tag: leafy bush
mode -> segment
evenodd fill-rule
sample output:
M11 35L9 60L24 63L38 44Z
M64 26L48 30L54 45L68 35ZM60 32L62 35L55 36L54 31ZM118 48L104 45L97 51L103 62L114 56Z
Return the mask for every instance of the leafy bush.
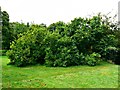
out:
M32 64L32 65L35 64L40 63L38 64L42 64L46 61L44 61L45 54L44 49L45 49L44 44L44 38L47 32L46 28L42 28L42 27L37 28L33 27L31 31L29 31L24 35L17 40L13 42L12 43L10 48L12 49L8 51L7 54L11 61L10 62L11 64L15 64L17 66L24 66Z
M114 60L115 64L116 64L120 65L120 48L118 48L118 50L115 61Z
M118 58L120 54L119 53L119 49L115 47L110 46L106 48L106 59L111 61L117 64L119 64L119 59Z
M91 18L90 19L76 18L70 22L72 23L70 25L69 23L69 28L67 29L70 29L66 31L68 31L68 34L71 29L72 29L72 34L70 36L73 40L77 47L79 51L79 55L81 53L85 54L89 54L88 55L94 52L99 53L101 56L101 58L104 58L107 59L105 58L110 56L108 54L106 57L106 53L108 52L105 51L107 47L111 46L113 47L117 47L117 42L118 42L113 32L114 29L111 27L109 26L111 25L108 19L106 19L106 16L105 19L101 19L104 18L104 16L103 16L99 14L97 15L99 16L94 16Z
M118 42L119 40L119 34L113 33L113 32L115 28L112 25L107 17L103 18L104 17L99 14L96 16L94 16L90 18L76 18L70 22L71 23L65 24L66 23L60 21L56 23L54 23L47 27L43 24L39 25L33 25L29 26L28 30L25 32L18 35L18 39L11 43L11 50L8 51L7 54L10 59L10 63L15 65L18 66L24 66L32 64L32 65L37 64L44 64L47 66L59 66L64 67L76 65L88 65L93 66L98 65L102 58L103 59L110 59L107 57L109 57L115 61L119 58L119 50L118 48L120 45ZM112 53L115 51L116 55ZM113 48L111 50L110 46L111 47Z
M99 64L101 55L97 53L93 53L89 55L86 55L85 60L86 64L91 65L89 66L94 66L98 64Z
M60 36L59 34L54 32L55 33L53 33L48 36L47 37L46 41L50 43L49 44L47 48L46 47L46 51L45 62L46 60L45 64L48 66L62 66L64 67L74 65L79 65L80 63L79 59L79 55L78 51L76 47L72 41L70 37L64 36L65 37L60 37ZM48 40L49 38L49 42Z

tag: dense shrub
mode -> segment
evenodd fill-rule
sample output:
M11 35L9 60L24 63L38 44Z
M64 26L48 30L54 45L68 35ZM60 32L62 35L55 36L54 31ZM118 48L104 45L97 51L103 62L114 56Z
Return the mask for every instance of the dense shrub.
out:
M64 36L65 35L65 31L67 26L68 25L61 21L58 22L54 23L48 26L47 29L51 32L57 31L61 36Z
M64 67L76 65L87 65L94 66L98 64L103 59L109 60L110 59L115 62L119 57L119 48L120 44L118 44L119 39L119 35L115 33L113 33L115 28L112 25L108 19L108 18L103 19L103 18L104 17L99 14L96 16L91 17L93 18L76 18L70 22L71 23L65 24L66 23L60 21L56 23L54 23L47 27L44 24L40 25L30 25L26 33L25 31L24 33L18 35L18 39L11 43L11 50L8 51L7 54L10 59L10 63L15 65L18 66L22 66L38 64L44 64L47 66L59 66Z
M116 47L117 40L112 30L114 29L111 26L110 28L110 24L109 20L103 19L102 20L103 16L99 14L98 16L93 16L92 18L88 19L76 18L73 20L72 20L70 25L69 26L72 30L73 31L71 35L71 37L75 43L79 51L79 55L81 53L85 54L89 54L88 55L94 52L98 53L102 56L100 57L103 58L108 59L106 58L107 56L110 57L108 55L106 56L106 48L111 47L109 46ZM68 30L68 34L69 32L71 30Z
M112 61L111 62L116 64L120 64L120 49L115 47L110 47L112 46L106 48L106 60Z
M114 60L115 64L119 64L120 66L120 28L116 28L113 33L114 33L117 39L117 45L116 43L117 47L117 50L116 59ZM115 28L116 27L118 26L113 24Z
M116 44L117 40L114 35L105 35L107 36L103 36L100 40L98 44L98 45L95 46L95 51L97 51L100 55L101 53L101 56L107 60L108 58L109 56L110 58L110 54L107 53L111 52L109 49L109 47L113 47L116 48ZM115 59L115 56L111 57ZM113 51L114 51L114 50L113 49Z
M99 64L99 63L101 59L100 60L101 55L97 53L93 53L89 55L86 55L85 60L86 64L91 66L95 66L95 65Z
M117 56L114 62L116 62L114 63L120 65L120 48L118 48Z
M48 44L48 47L46 49L46 53L45 60L46 60L45 64L48 66L65 66L63 67L74 65L78 65L80 64L79 55L78 51L76 47L72 41L72 40L71 38L66 36L62 37L56 32L53 33L47 36L46 41L46 42L50 42L46 44Z
M32 30L27 32L26 34L21 37L17 40L13 42L12 43L10 48L12 49L8 51L7 54L11 61L10 62L11 64L15 64L17 66L25 66L31 64L38 64L36 63L43 64L44 62L45 53L44 51L45 47L44 46L44 38L47 32L46 28L38 27L40 28L32 27Z

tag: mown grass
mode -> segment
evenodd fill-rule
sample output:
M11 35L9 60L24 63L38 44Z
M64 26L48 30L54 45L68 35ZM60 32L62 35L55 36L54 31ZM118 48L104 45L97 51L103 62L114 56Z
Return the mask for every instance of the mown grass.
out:
M92 67L88 66L76 66L64 68L65 67L48 67L36 65L36 66L23 67L23 68L12 66L6 64L10 61L9 60L6 56L2 56L1 55L0 60L2 59L2 82L3 88L117 88L118 86L118 65L116 65L110 64L105 62L100 65Z

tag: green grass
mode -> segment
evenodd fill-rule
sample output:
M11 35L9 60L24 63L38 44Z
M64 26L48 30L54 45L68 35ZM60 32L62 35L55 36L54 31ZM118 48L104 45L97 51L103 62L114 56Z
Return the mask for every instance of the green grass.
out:
M108 64L110 63L105 63L105 62L98 66L91 67L89 66L74 66L65 68L63 67L48 67L36 65L36 66L23 67L23 68L12 66L6 64L10 61L9 60L6 56L2 56L1 55L0 60L2 59L2 80L3 88L117 88L118 86L118 65Z

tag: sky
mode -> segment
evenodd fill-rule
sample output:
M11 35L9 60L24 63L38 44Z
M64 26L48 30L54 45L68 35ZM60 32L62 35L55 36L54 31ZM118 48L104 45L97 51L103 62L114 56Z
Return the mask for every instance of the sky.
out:
M89 15L97 15L97 13L101 12L103 14L109 14L107 13L112 12L108 15L113 16L118 13L118 4L119 0L0 0L0 4L2 11L7 11L9 15L10 19L10 22L21 22L28 23L26 22L39 24L44 23L48 25L49 25L58 21L62 21L66 23L71 21L72 20L77 17L89 17Z

